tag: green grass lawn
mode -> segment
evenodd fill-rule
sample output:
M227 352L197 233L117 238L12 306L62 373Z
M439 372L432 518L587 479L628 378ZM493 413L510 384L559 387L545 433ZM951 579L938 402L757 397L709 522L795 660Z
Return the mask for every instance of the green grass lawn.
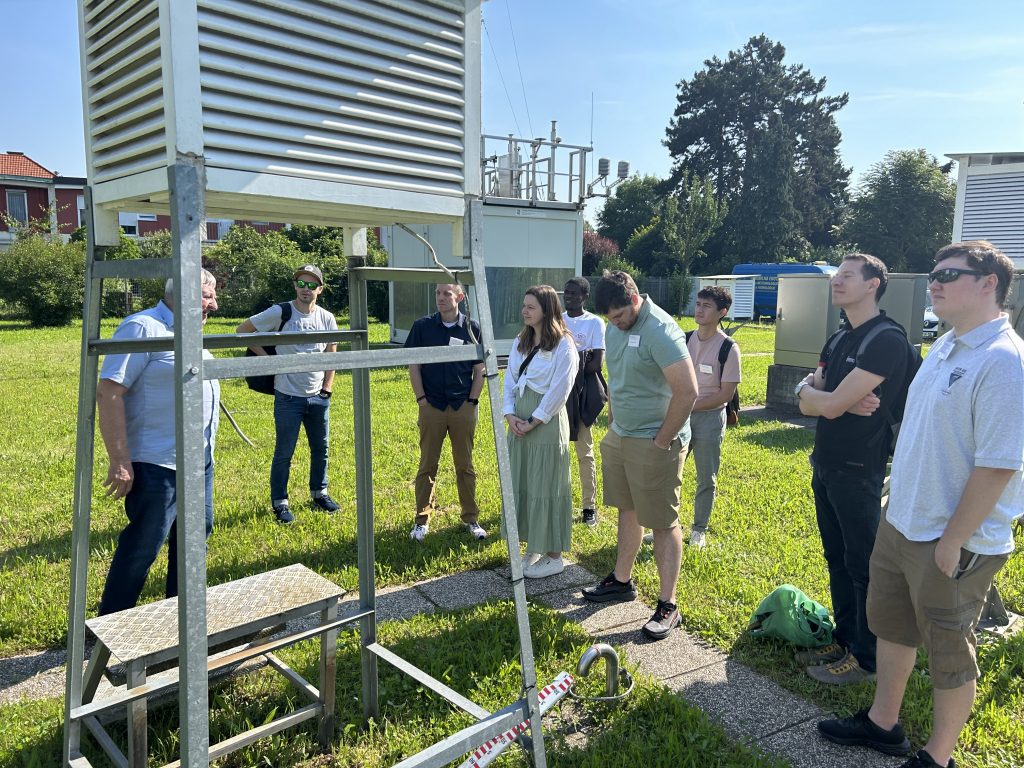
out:
M870 702L872 684L837 690L813 684L791 660L791 648L751 640L743 633L748 617L761 598L779 584L789 581L828 605L827 575L816 530L807 458L814 435L783 423L746 420L727 434L717 503L705 551L684 553L679 593L685 628L789 688L833 711L850 711ZM0 657L65 643L80 327L29 331L19 322L0 321L0 419L5 425L0 458ZM288 529L278 526L268 509L268 473L273 444L272 401L235 381L223 382L223 398L258 448L249 448L223 421L218 441L215 490L216 530L209 543L209 578L211 585L299 561L350 590L356 587L351 394L350 377L339 373L332 410L331 491L344 510L331 518L306 506L308 452L300 442L293 465L291 496L298 523ZM498 535L485 542L470 541L459 523L454 478L449 461L442 461L437 500L440 508L425 546L408 541L414 506L412 482L417 466L416 408L404 369L372 372L374 476L378 586L395 585L508 560ZM1024 636L982 647L979 701L956 759L967 768L1024 765ZM94 613L123 519L122 507L99 493L106 463L96 462L87 606ZM741 398L744 405L763 403L774 328L749 324L734 336L745 354ZM597 529L575 526L572 558L601 576L611 570L615 549L614 512L602 508ZM478 486L483 525L497 535L500 501L486 399L477 436ZM50 702L0 708L0 722L25 723L13 738L39 746L59 737L60 706ZM923 656L912 680L904 715L913 740L920 744L930 729L930 688ZM1008 608L1024 613L1024 559L1013 558L998 581ZM635 574L644 600L653 605L657 582L653 558L643 553ZM620 765L618 742L607 762L567 747L559 755L559 765ZM644 696L653 718L666 717L677 705L652 688ZM386 764L386 746L374 745L375 731L351 736L353 750L368 749ZM245 713L253 681L232 681L227 696ZM281 750L311 750L313 741L287 734L266 742ZM162 598L163 559L155 566L142 600ZM232 332L238 321L216 318L209 322L210 333ZM693 498L694 476L690 464L684 473L683 500ZM572 655L567 647L551 648L552 670ZM413 729L427 744L435 734L430 723ZM370 340L387 341L387 326L374 325ZM427 618L410 633L440 631ZM616 720L606 732L614 734L630 725ZM336 764L362 761L354 751ZM599 440L608 425L600 421L595 436ZM356 712L349 693L343 707ZM106 457L97 436L97 457ZM638 755L634 764L655 764ZM394 721L404 721L402 711L393 712Z

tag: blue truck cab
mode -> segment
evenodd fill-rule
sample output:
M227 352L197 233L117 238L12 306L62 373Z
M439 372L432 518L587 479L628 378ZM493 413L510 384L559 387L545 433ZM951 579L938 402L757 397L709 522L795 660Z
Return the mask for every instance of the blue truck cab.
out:
M803 273L817 273L831 275L837 271L837 267L829 265L823 262L813 263L749 263L735 265L732 270L733 275L755 276L754 318L766 317L775 318L777 312L778 296L778 279L780 275Z

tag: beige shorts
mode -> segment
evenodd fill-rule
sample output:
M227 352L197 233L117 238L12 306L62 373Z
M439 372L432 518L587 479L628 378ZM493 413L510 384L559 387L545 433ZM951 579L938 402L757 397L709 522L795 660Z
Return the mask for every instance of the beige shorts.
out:
M940 571L933 558L937 541L917 542L908 540L883 518L880 524L870 563L867 609L869 628L878 637L903 646L914 647L922 645L928 650L930 675L935 689L956 689L978 677L975 630L994 577L1006 562L1009 555L978 555L962 549L960 568L953 579Z
M672 442L671 449L667 451L658 448L650 438L634 438L622 437L609 428L600 445L602 461L603 495L605 505L634 511L640 524L651 529L667 529L678 525L679 500L682 470L687 451L677 436Z

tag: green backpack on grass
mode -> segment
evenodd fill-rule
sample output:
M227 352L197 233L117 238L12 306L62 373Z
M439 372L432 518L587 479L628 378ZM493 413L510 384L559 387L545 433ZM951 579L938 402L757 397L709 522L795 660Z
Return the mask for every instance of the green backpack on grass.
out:
M755 637L777 637L788 641L799 647L808 648L823 647L832 642L834 625L828 611L824 606L810 598L793 585L783 584L763 599L749 620L747 630Z

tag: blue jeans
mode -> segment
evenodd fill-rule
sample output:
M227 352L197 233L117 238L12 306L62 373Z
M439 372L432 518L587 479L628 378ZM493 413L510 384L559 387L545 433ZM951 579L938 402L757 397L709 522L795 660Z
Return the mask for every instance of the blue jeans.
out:
M881 515L881 493L885 472L871 473L828 469L814 467L812 482L818 525L830 577L830 590L836 628L834 635L837 642L853 654L862 668L871 672L875 671L876 638L868 626L866 606L869 577L869 563Z
M327 474L329 423L329 400L318 397L294 397L275 390L274 413L276 440L270 475L271 500L273 504L288 499L288 486L291 463L297 440L300 426L304 426L310 450L310 465L309 488L314 495L327 489Z
M125 512L129 522L120 535L101 598L99 616L134 607L144 587L149 570L164 542L168 541L168 570L166 580L166 597L175 597L178 592L176 533L176 470L148 463L132 462L134 477L131 490L125 498ZM213 462L207 461L205 474L206 536L211 535L213 528Z

